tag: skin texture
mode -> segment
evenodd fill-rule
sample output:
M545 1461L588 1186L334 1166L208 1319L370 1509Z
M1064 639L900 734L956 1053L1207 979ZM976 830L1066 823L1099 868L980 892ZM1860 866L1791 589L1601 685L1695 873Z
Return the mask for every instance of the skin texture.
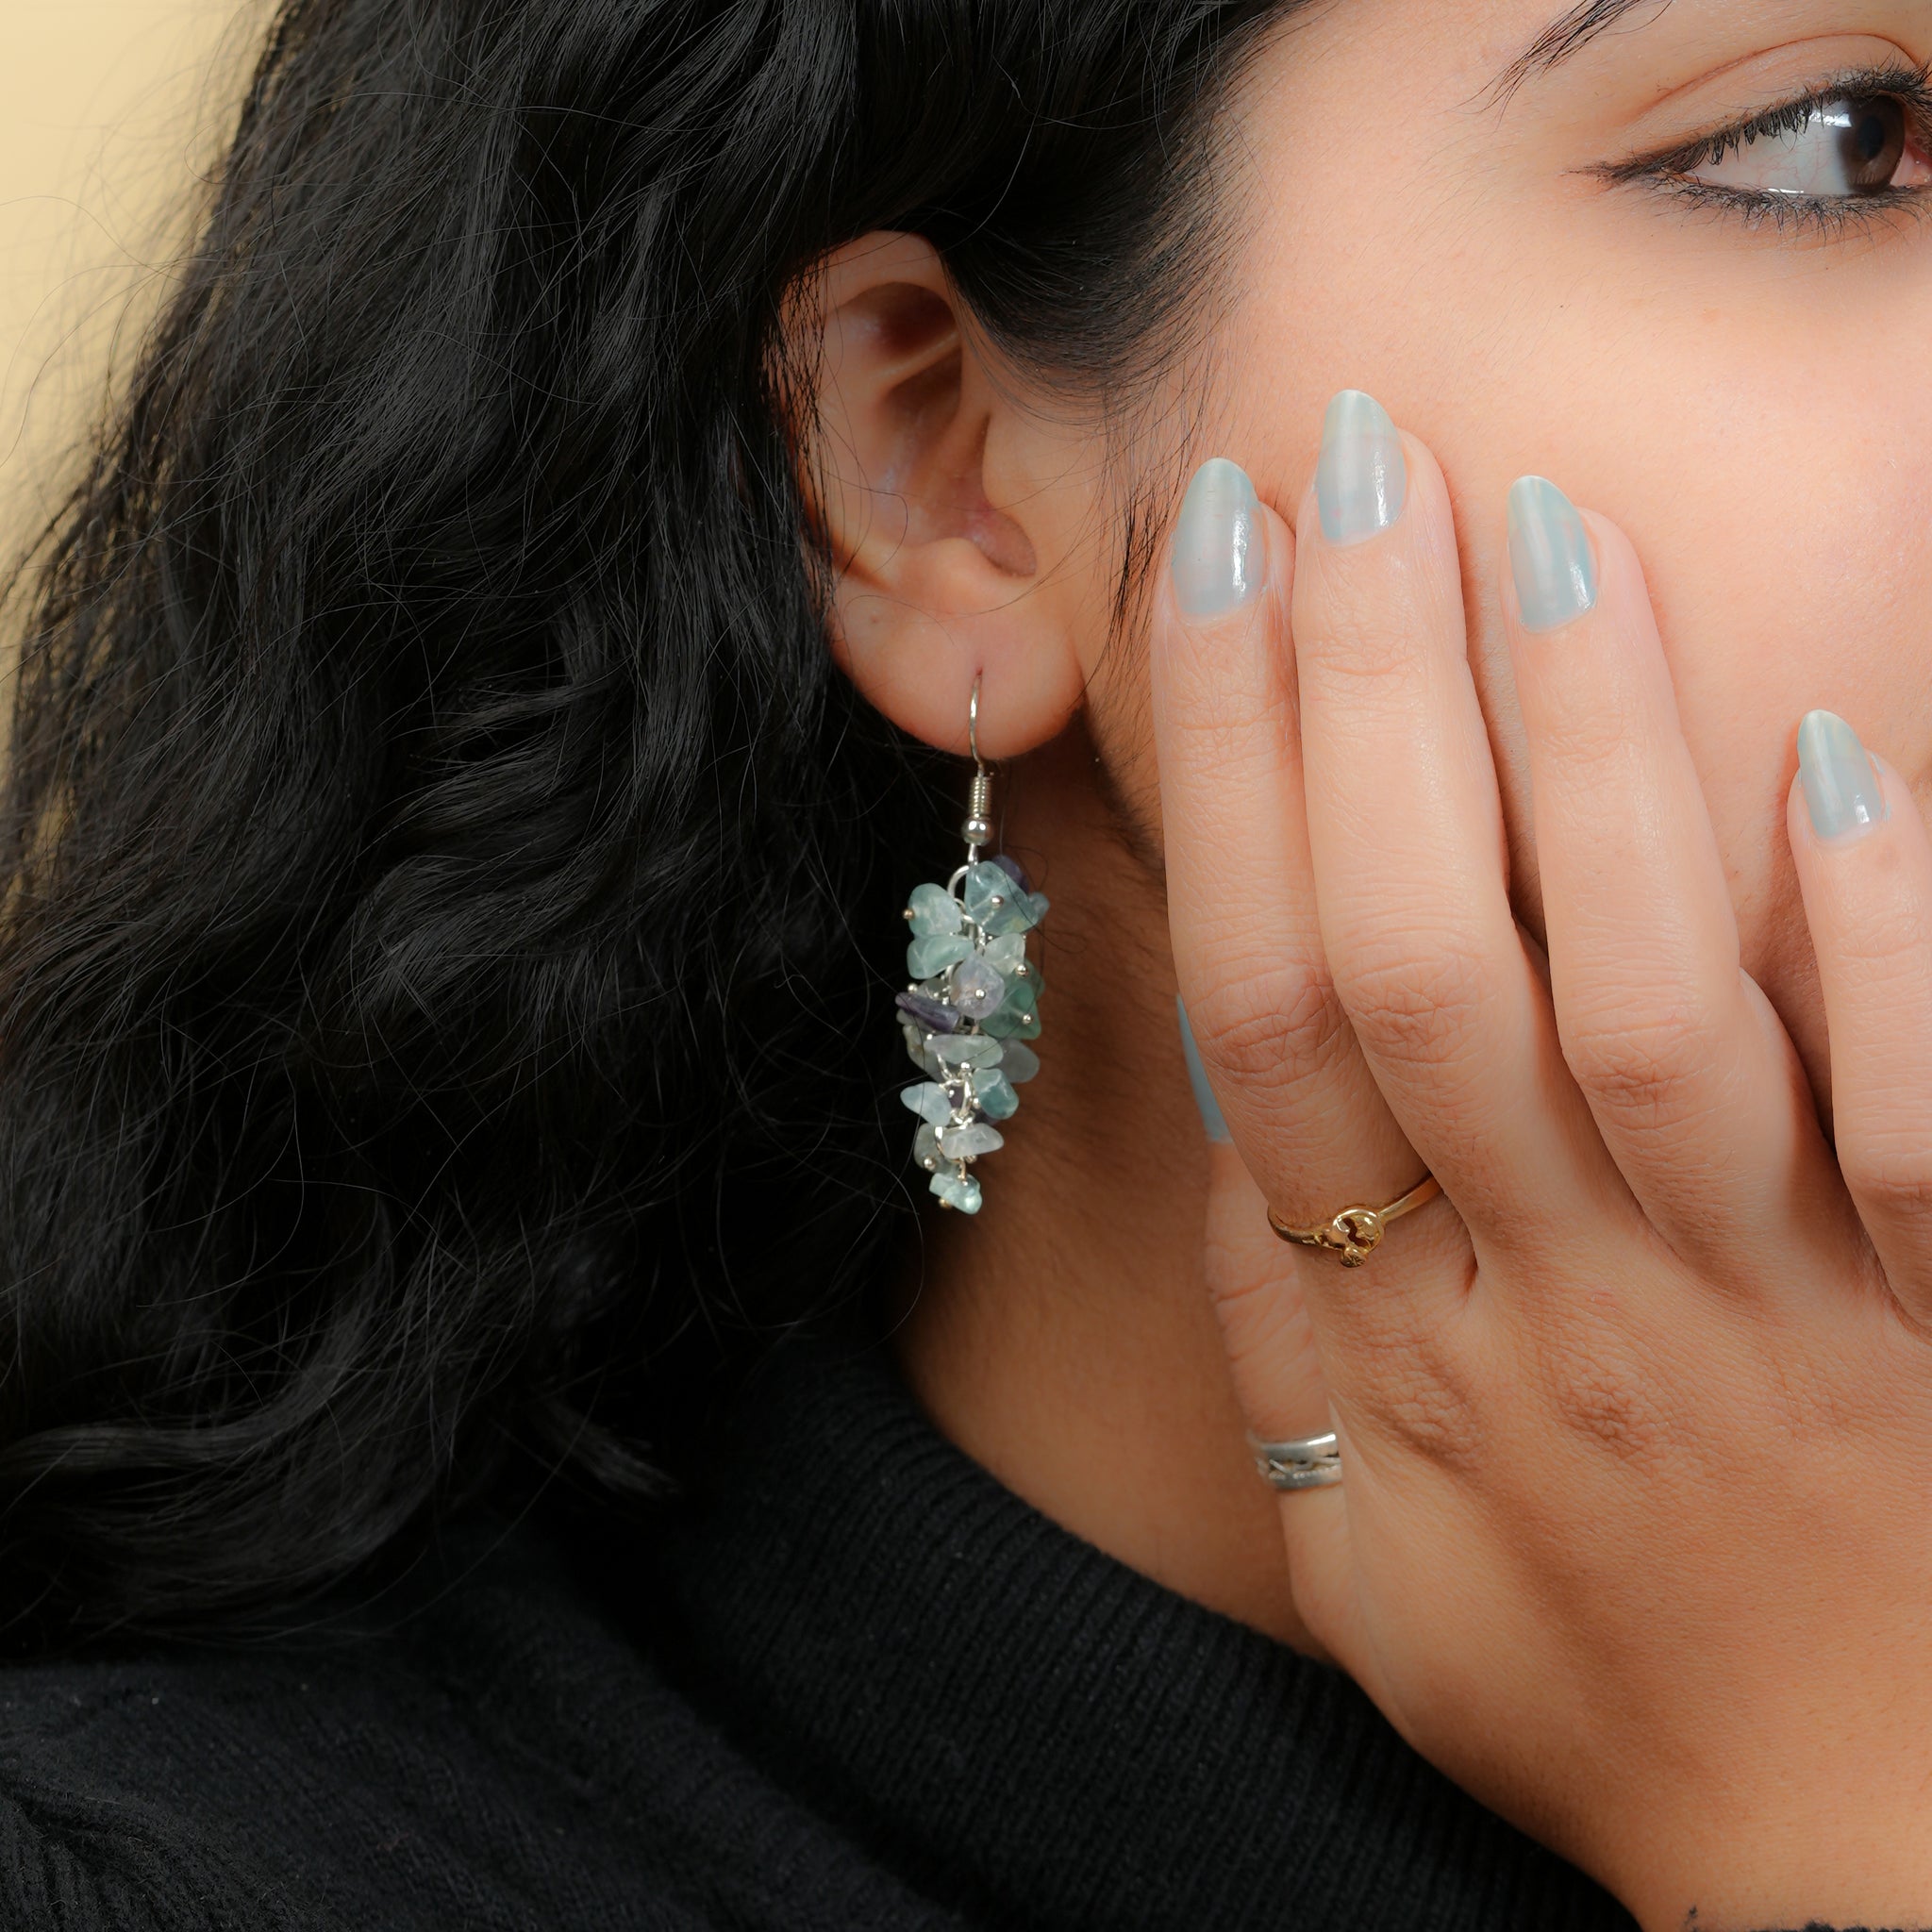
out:
M1269 591L1246 609L1204 624L1158 615L1154 657L1173 931L1198 1037L1237 1136L1210 1191L1208 1276L1245 1413L1264 1436L1341 1430L1346 1484L1281 1503L1296 1600L1314 1633L1429 1756L1610 1883L1649 1924L1703 1923L1925 1923L1924 1719L1932 1687L1916 1676L1932 1586L1922 1527L1932 1484L1920 1419L1932 1396L1926 1196L1932 1084L1932 844L1896 777L1884 822L1824 841L1795 806L1787 827L1819 947L1840 1090L1840 1174L1784 1031L1747 974L1636 557L1613 525L1589 520L1603 589L1595 609L1555 631L1510 635L1531 758L1549 957L1510 918L1499 858L1499 806L1458 611L1446 492L1425 447L1408 441L1409 509L1373 542L1335 548L1305 507L1299 544L1274 525ZM1274 1244L1260 1207L1427 1163L1457 1210L1419 1215L1366 1278ZM1230 913L1213 858L1231 797L1266 821L1264 869L1279 882ZM1259 1017L1312 1011L1321 995L1346 1013L1346 1034L1276 1021L1263 1074ZM1292 628L1296 728L1255 700L1277 681ZM1370 770L1353 753L1367 729L1405 742L1402 763Z
M903 1358L940 1425L1040 1507L1166 1583L1346 1665L1421 1749L1606 1880L1650 1924L1932 1923L1922 1817L1932 1681L1923 1681L1927 1374L1927 955L1932 864L1918 809L1932 780L1932 656L1923 648L1932 393L1915 377L1932 237L1909 209L1838 231L1745 219L1591 172L1713 130L1848 70L1932 58L1932 7L1689 0L1639 9L1550 73L1494 83L1550 24L1545 8L1379 3L1321 9L1265 50L1228 115L1222 185L1248 219L1207 357L1154 416L1194 425L1185 456L1232 455L1273 506L1266 593L1224 622L1182 623L1158 584L1131 638L1110 647L1112 473L1088 419L991 354L916 238L870 238L841 254L819 291L827 341L820 512L842 565L835 649L874 703L932 742L958 746L973 676L984 675L982 742L1010 766L1008 836L1052 892L1044 1066L974 1224L936 1220L909 1281ZM1518 630L1503 556L1503 497L1520 473L1551 475L1588 511L1604 590L1590 619L1539 638ZM1407 432L1411 501L1399 525L1355 550L1324 544L1307 493L1328 394L1369 390ZM1798 718L1824 704L1884 759L1891 820L1851 846L1819 847L1790 799ZM1402 1192L1427 1164L1449 1189L1357 1277L1280 1248L1260 1221L1264 1199L1292 1221ZM1295 1433L1341 1425L1348 1484L1277 1506L1249 1470L1241 1429ZM1177 964L1235 1148L1203 1145L1170 1022Z

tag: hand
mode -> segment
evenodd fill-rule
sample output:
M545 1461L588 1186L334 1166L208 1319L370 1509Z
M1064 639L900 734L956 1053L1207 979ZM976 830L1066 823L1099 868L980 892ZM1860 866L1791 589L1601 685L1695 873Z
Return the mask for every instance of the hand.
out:
M1505 591L1530 764L1548 959L1511 915L1498 787L1466 652L1457 541L1441 474L1422 443L1388 436L1382 492L1357 490L1355 528L1325 535L1312 491L1295 527L1256 505L1241 601L1229 570L1244 480L1223 465L1196 485L1156 619L1153 670L1174 947L1191 1026L1240 1156L1223 1151L1210 1215L1210 1274L1243 1409L1260 1438L1339 1431L1346 1480L1280 1499L1296 1605L1312 1634L1422 1752L1474 1792L1607 1883L1648 1926L1932 1924L1932 849L1911 796L1890 770L1807 728L1809 775L1864 802L1818 832L1797 784L1788 817L1830 1025L1835 1158L1783 1025L1750 977L1637 557L1616 527L1531 490L1517 553L1546 564L1528 626L1516 591ZM1295 1224L1402 1195L1428 1170L1448 1197L1398 1223L1362 1269L1274 1240L1263 1202ZM1374 440L1339 448L1334 475L1372 476Z

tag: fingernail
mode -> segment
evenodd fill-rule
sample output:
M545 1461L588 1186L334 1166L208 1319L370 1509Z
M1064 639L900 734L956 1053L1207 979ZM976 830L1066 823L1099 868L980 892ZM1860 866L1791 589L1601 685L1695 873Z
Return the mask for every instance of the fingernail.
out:
M1327 408L1316 476L1317 494L1324 537L1332 544L1347 544L1363 541L1398 521L1407 503L1407 466L1402 442L1391 420L1380 404L1364 392L1350 390L1338 392Z
M1182 505L1173 544L1172 568L1176 604L1183 613L1195 617L1217 617L1250 602L1264 587L1267 572L1266 540L1260 522L1258 498L1250 478L1237 463L1217 457L1204 463L1191 480Z
M1570 500L1556 485L1540 476L1524 476L1513 485L1508 495L1508 549L1524 626L1534 633L1557 628L1592 609L1598 595L1596 565L1588 531Z
M1843 719L1824 709L1809 711L1801 723L1798 735L1800 771L1813 830L1820 838L1836 839L1859 832L1887 819L1890 812L1878 776L1856 732Z
M1177 996L1176 1003L1181 1039L1192 1091L1208 1139L1212 1142L1224 1143L1231 1141L1231 1136L1207 1077L1183 1001Z

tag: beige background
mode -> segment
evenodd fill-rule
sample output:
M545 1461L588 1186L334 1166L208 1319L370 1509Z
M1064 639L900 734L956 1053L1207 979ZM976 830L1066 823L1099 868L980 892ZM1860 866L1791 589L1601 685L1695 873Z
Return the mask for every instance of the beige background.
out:
M97 400L109 370L138 341L139 319L163 290L169 258L178 248L197 173L205 172L233 110L264 10L253 0L0 0L0 550L12 554L57 496L67 450Z

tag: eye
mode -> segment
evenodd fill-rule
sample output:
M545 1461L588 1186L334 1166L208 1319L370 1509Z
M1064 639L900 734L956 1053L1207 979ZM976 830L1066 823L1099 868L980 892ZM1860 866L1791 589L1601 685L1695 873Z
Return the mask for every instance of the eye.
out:
M1915 113L1904 101L1887 94L1841 92L1804 101L1715 139L1702 158L1681 165L1682 178L1738 194L1826 200L1857 199L1932 184L1932 160Z

